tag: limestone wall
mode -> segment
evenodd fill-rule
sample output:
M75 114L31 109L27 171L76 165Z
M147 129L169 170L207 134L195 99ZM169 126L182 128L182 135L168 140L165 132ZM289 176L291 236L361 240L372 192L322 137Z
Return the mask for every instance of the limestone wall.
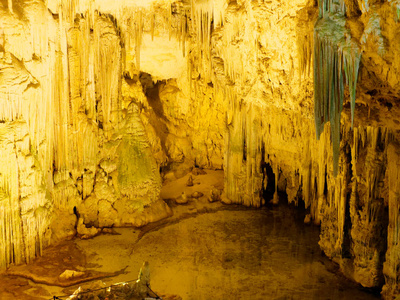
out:
M0 267L3 268L12 263L28 262L41 253L44 246L75 235L78 227L78 234L85 235L91 226L91 234L98 232L96 228L131 225L140 226L168 215L169 209L159 198L161 180L158 163L153 155L150 141L141 118L138 104L124 94L122 88L126 52L114 17L86 7L84 11L70 15L66 6L47 6L41 1L21 1L10 7L11 1L0 5L1 43L0 47L1 63L0 81L1 105L1 177L0 181L1 197L0 203L1 215ZM79 217L83 226L77 226Z
M389 204L391 189L389 184L391 173L387 172L388 165L396 164L397 156L388 159L388 149L398 141L398 84L397 39L392 35L398 28L395 3L363 3L368 9L355 2L347 1L348 10L338 1L326 1L318 7L307 1L286 2L254 2L244 1L229 4L225 13L225 24L212 33L212 50L215 73L214 86L222 90L227 108L227 129L225 137L225 191L230 202L256 206L261 205L260 192L271 182L275 182L275 189L286 193L288 201L297 203L302 200L310 210L312 220L321 226L320 246L328 256L339 263L344 274L367 287L380 287L386 282L383 295L389 299L397 292L397 277L391 272L397 267L391 248L398 244L386 235L398 225L391 218L399 213ZM320 98L325 96L327 103L320 106L328 112L317 123L316 101L325 101ZM267 178L264 165L269 165L274 173ZM321 39L326 43L319 51ZM356 64L361 56L360 67ZM320 75L323 81L315 80ZM280 196L275 194L274 201Z
M312 1L193 1L189 2L151 1L27 1L0 2L0 223L0 267L30 261L48 244L75 234L77 227L97 232L100 227L131 225L139 226L166 216L169 209L158 199L163 175L173 180L191 167L225 168L225 202L261 206L263 190L275 189L274 201L303 202L310 211L313 222L321 226L320 246L328 256L339 263L344 273L367 287L384 286L384 294L388 299L397 294L397 237L396 174L397 156L400 77L398 3L394 1L321 1L318 5Z

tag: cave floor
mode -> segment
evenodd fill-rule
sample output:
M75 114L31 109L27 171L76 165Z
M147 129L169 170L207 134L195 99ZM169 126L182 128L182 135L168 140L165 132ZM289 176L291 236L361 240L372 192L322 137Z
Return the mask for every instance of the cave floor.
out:
M302 223L303 217L295 208L285 205L255 209L250 209L239 206L211 203L205 197L198 199L194 199L184 206L171 203L175 215L171 218L145 227L141 229L116 228L114 234L100 235L88 240L73 240L47 250L42 258L30 266L24 266L27 273L44 272L34 268L47 262L49 275L52 271L63 272L67 261L79 264L75 269L89 271L94 275L99 275L97 279L68 287L63 287L34 283L31 279L4 274L0 276L0 299L51 299L53 295L64 295L72 293L77 287L92 288L136 279L143 261L148 261L150 265L152 289L160 295L177 295L184 299L379 299L379 297L358 289L356 285L348 281L338 273L336 265L323 256L318 245L319 228L314 226L306 226ZM180 183L187 179L181 179L173 190L171 184L164 191L169 188L177 194L180 188L186 188ZM204 174L202 180L213 182L217 173L208 176ZM10 268L10 272L18 273L15 268Z

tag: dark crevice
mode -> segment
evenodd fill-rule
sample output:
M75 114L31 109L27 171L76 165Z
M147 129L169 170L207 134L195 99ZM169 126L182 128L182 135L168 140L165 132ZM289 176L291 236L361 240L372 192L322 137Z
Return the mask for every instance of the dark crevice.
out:
M261 167L263 175L263 181L262 196L266 203L273 199L273 196L275 192L275 175L270 164L265 162L262 162Z
M243 158L242 156L243 161L246 161L247 159L247 147L246 140L246 136L244 136L243 141Z
M139 76L139 80L141 83L143 92L147 99L148 103L152 109L149 115L149 122L153 127L156 131L157 136L160 138L161 146L164 152L169 159L169 154L166 147L166 142L167 136L169 132L167 125L168 120L164 113L163 105L161 101L159 93L161 88L166 84L165 80L161 81L157 81L154 85L151 74L141 72Z
M77 217L78 220L80 217L80 215L75 205L73 208L73 212Z
M345 258L351 258L353 257L351 253L352 243L351 233L352 227L352 223L350 213L350 203L351 191L347 193L346 198L345 218L344 229L344 233L342 249L342 257Z
M297 200L297 205L296 205L299 210L303 212L307 211L308 213L309 211L309 209L306 209L305 203L303 197L301 196L302 194L302 190L300 186L298 193L297 198L296 196Z
M352 225L352 221L350 211L350 205L352 189L351 190L352 167L352 163L351 148L348 143L345 148L345 155L346 163L349 167L348 168L347 180L349 189L348 187L347 191L346 198L345 217L343 233L342 256L344 258L353 258L352 251L351 253L352 245L352 239L351 235Z
M327 171L325 166L325 172L324 185L324 189L323 193L326 198L328 196L328 192L327 179Z
M160 87L166 84L165 80L161 81L157 81L154 85L151 74L146 73L141 72L143 73L140 73L139 79L141 83L143 91L147 98L149 104L152 108L157 117L167 122L167 118L165 116L162 102L161 101L159 94Z

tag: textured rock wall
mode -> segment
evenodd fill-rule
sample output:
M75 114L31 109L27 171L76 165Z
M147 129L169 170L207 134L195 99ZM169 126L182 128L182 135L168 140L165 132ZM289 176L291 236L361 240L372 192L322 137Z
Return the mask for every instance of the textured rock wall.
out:
M274 192L273 201L304 202L314 222L321 225L320 246L328 256L339 263L344 273L367 287L384 287L384 296L390 298L398 294L397 271L397 185L399 92L400 48L396 35L399 30L397 1L320 1L319 6L312 1L203 1L181 2L75 1L31 1L1 1L0 8L0 132L1 136L0 217L0 266L29 261L48 243L75 234L76 227L81 235L97 233L99 227L144 224L166 215L169 211L158 199L162 176L171 179L179 177L192 166L225 168L225 202L256 206L263 205L263 192ZM334 116L326 109L335 106ZM356 66L361 52L360 67Z
M42 1L8 2L0 5L1 43L0 47L1 63L0 81L1 107L0 119L1 123L1 217L0 268L13 263L28 262L41 253L43 247L58 240L78 234L85 236L98 232L97 228L128 225L140 226L168 215L169 209L159 198L161 183L158 164L152 153L151 145L139 112L138 104L122 94L124 59L123 43L114 16L88 9L89 1L81 13L75 15L79 8L78 3L67 1L60 6L49 3L49 10ZM69 9L65 4L74 6Z
M338 2L324 2L334 13L327 9L319 16L318 7L307 1L289 2L242 2L229 3L226 11L224 25L212 31L213 84L222 91L227 110L227 130L225 136L225 191L229 202L258 206L262 204L261 193L271 182L275 187L274 201L280 200L276 190L286 192L288 202L304 201L305 206L309 207L312 219L321 226L320 246L328 256L339 263L343 273L367 287L381 287L386 282L384 296L389 298L398 292L392 285L397 280L391 270L397 265L393 260L395 241L387 241L389 228L398 228L392 216L399 214L389 205L390 189L387 167L392 162L388 158L388 148L398 140L398 69L396 41L392 34L398 29L393 3L370 3L369 9L362 9L354 2L345 3L351 8L344 14ZM326 73L327 93L335 94L332 74L342 80L343 98L334 98L344 102L337 108L339 119L333 119L320 129L322 133L317 142L314 120L313 101L315 78L309 73L314 68L320 68L318 72ZM335 67L314 60L318 40L314 41L313 32L315 26L319 39L326 39L325 53L320 54L323 60L336 59ZM362 53L355 103L351 101L357 67L346 64L358 62L353 57ZM352 105L354 109L354 127L352 127ZM331 140L338 137L337 146ZM390 257L390 262L382 263ZM398 159L392 154L394 162Z
M223 86L228 104L225 150L225 191L231 202L260 206L260 190L267 188L269 182L274 182L276 190L285 191L289 202L303 200L316 224L321 224L321 247L327 255L339 263L344 273L367 287L382 286L386 280L384 295L389 298L396 294L394 268L395 241L388 241L387 231L397 227L393 216L398 214L388 204L390 196L387 167L392 161L388 159L389 144L397 143L398 69L396 41L392 34L399 28L391 3L377 3L366 9L358 9L358 3L351 3L356 12L347 11L347 18L339 8L335 14L325 11L326 16L317 23L318 11L311 2L269 3L244 2L229 5L226 14L226 22L220 30L214 32L216 61L223 60L225 76L217 78L224 83L215 86ZM343 96L344 106L341 118L332 126L333 119L322 128L320 140L316 140L313 111L313 90L310 69L318 67L329 76L335 71L327 64L321 68L320 61L313 61L313 25L328 43L321 59L328 60L348 45L354 45L362 54L355 106L354 128L351 127L351 91L346 90L351 83L346 84ZM337 176L334 176L334 148L331 137L339 136ZM327 78L329 94L333 89L333 76ZM230 64L243 69L231 76ZM272 171L267 178L265 164L270 165ZM223 41L227 36L232 37L227 45ZM326 1L332 8L337 4ZM398 159L393 154L393 164ZM279 196L275 194L273 200L277 201ZM252 34L245 33L250 27ZM267 21L261 17L268 14ZM339 116L342 108L338 106Z
M389 147L387 154L388 161L390 161L387 168L388 174L388 179L389 193L388 197L389 215L389 225L387 231L388 249L386 255L386 259L383 270L385 277L386 284L384 286L382 294L388 298L390 298L399 293L399 285L397 280L398 276L399 248L399 236L398 229L399 223L398 202L399 196L398 198L399 189L398 184L399 182L398 177L399 167L398 169L399 153L399 145L396 143L392 143Z
M28 262L41 253L42 247L77 234L85 238L97 234L102 227L134 225L140 226L167 216L171 211L159 198L161 183L160 168L166 171L173 170L172 177L180 177L188 169L195 166L221 169L223 164L223 146L224 108L222 100L214 101L215 93L212 84L197 81L200 73L192 72L187 55L196 46L188 41L191 24L188 20L191 10L181 4L92 1L4 1L0 3L0 80L1 170L1 216L0 267L4 268L10 264Z

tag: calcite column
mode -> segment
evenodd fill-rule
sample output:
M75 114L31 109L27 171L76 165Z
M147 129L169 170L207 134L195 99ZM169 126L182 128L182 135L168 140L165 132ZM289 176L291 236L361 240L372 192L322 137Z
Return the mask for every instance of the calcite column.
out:
M384 188L385 184L386 162L386 147L389 137L385 128L373 127L355 127L353 138L354 142L352 154L353 188L350 202L351 230L352 247L351 252L354 259L354 279L366 287L380 286L383 282L382 269L382 264L386 248L386 236L387 216L385 210L385 204L386 192Z
M400 145L396 144L390 144L387 151L388 167L388 172L389 200L388 206L389 214L389 220L387 236L387 245L386 260L383 266L383 275L384 273L386 283L382 290L382 295L387 299L395 299L394 295L399 294L400 290L399 285L400 248L400 230L399 232L400 224L399 212L400 208Z
M227 130L225 156L225 189L228 199L234 203L243 204L249 206L260 206L261 201L260 194L263 179L261 171L261 147L260 143L261 137L259 134L261 130L259 119L255 118L255 114L253 106L248 106L239 102L234 98L229 101L233 101L231 114L232 118Z

